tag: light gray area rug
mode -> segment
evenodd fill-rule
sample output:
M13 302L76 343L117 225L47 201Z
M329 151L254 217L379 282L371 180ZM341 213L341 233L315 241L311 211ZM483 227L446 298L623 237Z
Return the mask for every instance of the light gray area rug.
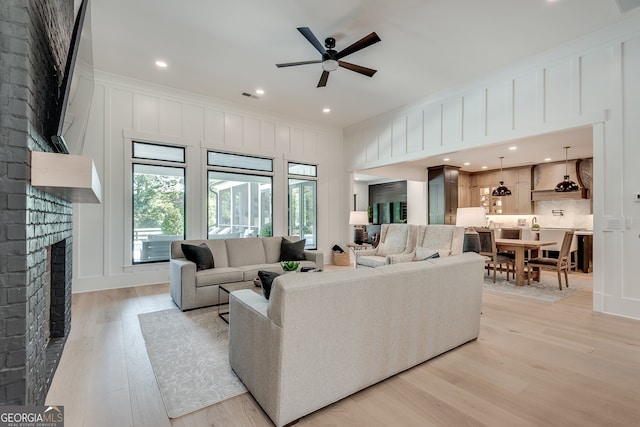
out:
M569 288L565 288L564 274L562 278L563 289L559 291L557 276L556 272L544 271L541 274L541 279L539 283L531 279L531 285L516 286L510 274L510 281L506 281L506 273L497 273L495 285L493 282L493 272L491 271L490 276L484 275L484 289L490 291L503 293L541 300L549 302L557 302L581 290L592 286L592 276L580 273L569 273Z
M230 368L228 356L228 325L218 317L215 306L183 312L177 308L155 312L139 314L139 319L149 358L156 377L167 413L170 418L176 418L245 392L246 389Z

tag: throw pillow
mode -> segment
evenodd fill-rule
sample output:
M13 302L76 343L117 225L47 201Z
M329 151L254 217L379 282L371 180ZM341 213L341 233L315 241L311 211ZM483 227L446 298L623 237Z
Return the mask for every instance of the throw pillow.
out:
M269 300L271 289L272 283L275 278L279 276L279 274L274 272L259 270L258 272L258 276L260 280L263 292L264 297Z
M305 260L304 250L306 239L303 239L296 242L292 242L284 238L282 238L281 244L280 257L279 261L300 261Z
M214 260L213 255L211 251L208 246L204 242L198 246L189 244L181 244L182 250L187 260L191 261L195 263L197 271L207 269L214 268Z

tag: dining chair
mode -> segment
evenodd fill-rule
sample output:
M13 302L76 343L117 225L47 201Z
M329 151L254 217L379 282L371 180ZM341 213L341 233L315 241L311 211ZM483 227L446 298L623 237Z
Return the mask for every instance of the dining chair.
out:
M570 230L564 233L558 258L541 257L530 259L527 262L528 271L531 273L533 268L537 268L545 270L552 270L557 271L559 289L562 290L562 285L561 272L564 272L566 287L569 288L568 275L568 271L571 267L570 262L570 254L571 246L574 234L574 231ZM527 285L530 285L530 274L527 274Z
M509 275L510 267L513 267L513 276L515 279L515 264L513 260L506 256L498 253L495 238L495 229L475 229L478 233L480 242L480 250L479 254L485 258L485 264L488 276L492 267L493 269L493 282L496 283L496 274L498 266L502 272L504 263L506 266L506 276L509 281Z

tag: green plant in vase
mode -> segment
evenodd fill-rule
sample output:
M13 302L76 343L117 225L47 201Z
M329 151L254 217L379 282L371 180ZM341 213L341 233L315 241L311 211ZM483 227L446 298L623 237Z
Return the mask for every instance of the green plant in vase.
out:
M297 270L300 264L299 262L295 261L282 261L281 264L282 269L286 272L292 272Z

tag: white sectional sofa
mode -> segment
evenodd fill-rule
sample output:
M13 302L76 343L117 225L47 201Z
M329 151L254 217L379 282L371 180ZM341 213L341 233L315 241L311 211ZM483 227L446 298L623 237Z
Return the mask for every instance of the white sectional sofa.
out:
M282 273L280 262L282 236L262 238L240 238L197 240L183 240L171 242L170 265L170 293L174 302L181 310L185 310L218 304L218 286L224 284L243 283L248 287L253 286L253 281L259 270L263 270ZM215 267L198 271L194 262L187 260L182 250L182 243L198 246L204 243L210 249L213 256ZM312 267L320 270L324 268L324 257L322 252L305 250L304 254L305 260L300 261L300 266ZM287 236L286 239L294 242L300 239L295 236Z
M230 296L229 355L232 368L276 426L282 426L349 395L479 337L484 259L475 253L465 253L458 256L388 265L377 268L343 270L331 272L281 275L274 280L269 301L252 290L233 291Z

